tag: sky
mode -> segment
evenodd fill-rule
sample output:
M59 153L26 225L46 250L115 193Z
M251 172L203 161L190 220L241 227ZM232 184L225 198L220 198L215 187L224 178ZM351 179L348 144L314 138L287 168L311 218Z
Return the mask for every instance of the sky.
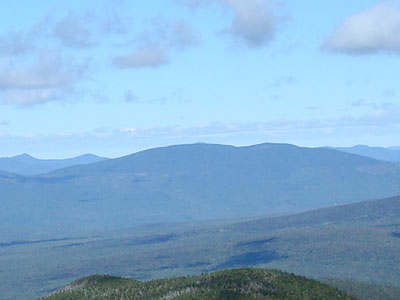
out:
M41 0L29 1L18 0L4 2L0 11L0 151L0 157L28 153L39 158L63 158L89 153L110 157L118 157L145 149L175 144L203 142L242 146L267 142L288 143L309 147L366 145L377 146L400 146L400 1L344 0L329 1L311 0L165 0L133 1L111 0L61 1Z

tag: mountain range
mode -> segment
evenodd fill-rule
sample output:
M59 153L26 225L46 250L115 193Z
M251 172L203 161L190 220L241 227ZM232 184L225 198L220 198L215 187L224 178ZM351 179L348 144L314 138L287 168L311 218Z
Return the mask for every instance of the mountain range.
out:
M22 154L17 156L11 157L6 157L0 158L0 170L21 175L36 175L51 172L59 169L77 165L82 165L89 164L101 161L106 160L106 158L97 156L92 154L85 154L77 157L66 159L38 159L31 156L27 154Z
M100 230L163 222L173 222L245 217L296 212L342 204L392 196L400 194L400 165L324 148L305 148L284 144L263 144L246 147L238 147L208 144L191 144L152 149L116 159L110 159L92 164L75 166L40 175L24 176L4 172L0 173L0 197L2 204L0 215L0 226L4 228L1 239L26 238L27 232L34 235L47 234L45 238L85 230Z
M39 159L35 158L26 153L12 157L4 157L0 158L0 170L26 176L43 174L55 171L56 170L78 165L84 165L103 161L109 159L104 157L100 157L93 154L84 154L76 157L64 159ZM326 147L353 154L364 156L378 160L396 162L400 162L400 147L372 147L364 145L358 145L351 147Z

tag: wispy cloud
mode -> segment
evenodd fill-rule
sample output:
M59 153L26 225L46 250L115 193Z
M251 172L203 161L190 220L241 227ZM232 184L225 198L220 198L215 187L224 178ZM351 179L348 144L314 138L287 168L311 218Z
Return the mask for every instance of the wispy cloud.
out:
M28 35L21 32L10 32L0 38L0 53L4 55L10 56L14 56L24 54L34 49L31 36Z
M389 90L384 90L382 93L382 97L387 98L392 98L396 96L396 91L393 89L387 89Z
M2 36L0 36L0 55L8 57L15 57L32 54L40 48L37 44L46 34L46 30L50 23L49 18L45 17L36 23L29 29L25 31L12 30L7 32L4 32Z
M105 37L116 35L118 36L128 33L128 27L129 19L123 12L124 3L120 0L111 0L105 2L102 10L100 11L95 10L95 9L81 13L70 12L52 25L53 26L52 33L54 37L60 41L64 47L77 48L89 48L99 45L107 39Z
M95 45L95 41L93 39L93 33L91 27L95 20L95 16L93 14L87 13L80 15L70 13L62 19L55 24L54 31L54 36L60 40L64 46L68 47L77 48L87 48Z
M336 119L316 119L278 120L251 122L237 122L225 123L220 121L212 122L207 122L189 125L158 126L145 128L128 126L117 129L98 129L92 132L72 133L67 134L51 135L51 137L85 137L112 138L116 136L132 136L136 138L151 139L179 137L188 138L202 138L207 137L230 136L238 134L252 134L256 133L269 134L273 136L284 136L287 134L294 135L309 131L318 131L322 132L340 130L365 130L369 128L380 128L384 130L390 127L396 129L400 127L400 107L393 105L384 105L380 106L376 106L375 109L359 117L347 116L343 116ZM41 139L47 137L44 135L30 135L29 138L33 138ZM315 109L314 106L309 109Z
M153 68L158 67L165 64L169 61L168 54L168 50L164 47L160 45L150 45L135 49L134 51L123 55L117 56L113 59L113 63L116 67L121 69L138 68L146 68L150 67Z
M173 91L170 93L157 97L149 99L144 99L137 96L132 90L133 89L129 89L125 91L124 98L125 102L130 103L151 104L158 104L163 105L167 103L172 103L170 102L185 104L189 103L191 100L183 95L183 91L181 89L177 89Z
M105 13L102 18L101 25L101 32L107 34L127 34L129 25L131 18L127 16L126 11L126 4L124 0L108 0L104 2L103 12Z
M284 86L289 86L297 83L298 81L295 77L291 76L284 76L277 78L275 81L267 85L268 88L278 88Z
M88 69L87 64L63 57L59 51L55 50L51 50L45 51L43 50L36 55L33 62L26 63L20 60L4 60L0 62L0 102L8 104L15 104L22 107L25 107L47 102L63 100L77 92L77 84L86 76Z
M124 97L125 102L132 103L138 102L140 101L138 97L135 95L131 89L130 89L126 91Z
M359 99L359 100L353 102L350 104L354 107L366 107L371 109L375 111L383 111L381 110L388 111L392 109L396 111L397 107L394 103L389 102L381 103L377 103L363 99Z
M394 1L379 1L376 5L361 12L353 15L344 20L328 39L322 47L326 50L336 52L341 52L349 54L366 54L383 52L390 53L400 53L400 5Z
M393 136L397 136L400 128L400 107L395 105L390 107L381 107L369 111L360 117L344 116L334 119L311 119L277 120L254 122L236 122L226 123L218 121L186 125L158 126L145 128L126 125L120 128L100 128L92 131L80 132L68 132L47 135L30 133L22 136L16 136L0 131L0 142L3 146L2 153L14 154L29 150L33 154L47 155L49 147L61 155L71 156L94 151L103 155L112 156L121 155L143 149L165 145L196 142L201 141L205 142L235 144L249 144L263 142L285 142L299 144L309 143L313 145L336 144L338 136L347 137L347 143L351 144L358 143L368 143L373 136L375 143L377 135L381 142L388 145L392 143Z
M199 36L188 24L183 21L169 22L160 19L156 19L152 24L150 30L141 33L134 43L134 50L114 57L113 62L114 66L121 69L128 68L141 68L148 67L152 68L161 66L169 62L171 53L178 51L182 51L189 47L196 45L199 41Z
M80 55L80 49L95 46L98 42L98 36L107 17L89 13L78 14L70 13L59 20L55 20L50 17L45 17L31 27L24 31L9 31L0 36L0 103L16 105L20 107L29 107L40 104L56 101L63 101L84 94L91 95L97 94L87 86L83 88L84 82L89 78L91 60ZM75 48L69 52L67 48Z
M335 132L348 130L355 131L362 131L370 129L383 130L397 130L400 126L400 107L394 104L386 103L388 104L376 105L368 112L359 117L354 117L349 115L345 115L334 119L318 119L276 120L253 122L235 122L231 123L217 122L207 122L194 125L145 128L129 128L132 130L121 130L128 135L134 132L134 137L158 138L164 136L177 136L195 138L242 135L249 134L254 135L258 134L285 137L286 135L295 136L309 131L322 133L327 132ZM309 109L316 109L316 107L312 107Z

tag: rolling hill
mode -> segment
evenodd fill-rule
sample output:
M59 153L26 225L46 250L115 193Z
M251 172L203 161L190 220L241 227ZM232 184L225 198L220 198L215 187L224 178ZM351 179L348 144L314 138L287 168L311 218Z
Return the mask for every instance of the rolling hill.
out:
M108 276L93 276L81 279L69 285L63 289L43 299L54 300L62 300L67 299L82 300L99 299L106 300L127 299L166 299L195 300L208 299L231 300L260 300L264 299L279 300L306 300L310 299L331 300L351 300L355 299L338 290L319 282L290 274L272 270L252 269L237 269L235 270L228 270L192 277L184 277L142 282Z
M76 165L82 165L89 164L106 160L106 158L101 157L91 154L85 154L74 158L64 159L37 159L27 154L22 154L17 156L0 158L0 170L6 171L12 173L29 176L30 175L35 175L42 174L54 171L58 169L64 168Z
M38 235L45 234L44 239L53 238L55 234L67 234L79 231L111 229L151 223L191 221L226 218L237 218L261 215L296 212L335 205L396 195L400 193L400 166L334 150L322 148L304 148L283 144L264 144L247 147L238 147L204 144L192 144L153 149L128 156L87 165L82 165L66 168L42 175L30 176L0 177L0 197L3 208L0 212L0 225L8 229L8 235L2 233L2 240L26 238L26 231Z

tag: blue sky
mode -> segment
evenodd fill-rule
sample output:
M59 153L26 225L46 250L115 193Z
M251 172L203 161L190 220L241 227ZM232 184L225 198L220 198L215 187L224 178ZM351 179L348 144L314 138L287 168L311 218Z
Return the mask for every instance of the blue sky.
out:
M91 1L50 1L38 0L9 2L2 5L0 34L0 156L10 156L25 152L41 158L69 157L89 152L111 157L121 156L144 149L173 144L203 142L245 145L267 142L281 142L307 146L348 146L358 144L388 146L400 144L399 72L400 68L400 1L327 1L215 0Z

